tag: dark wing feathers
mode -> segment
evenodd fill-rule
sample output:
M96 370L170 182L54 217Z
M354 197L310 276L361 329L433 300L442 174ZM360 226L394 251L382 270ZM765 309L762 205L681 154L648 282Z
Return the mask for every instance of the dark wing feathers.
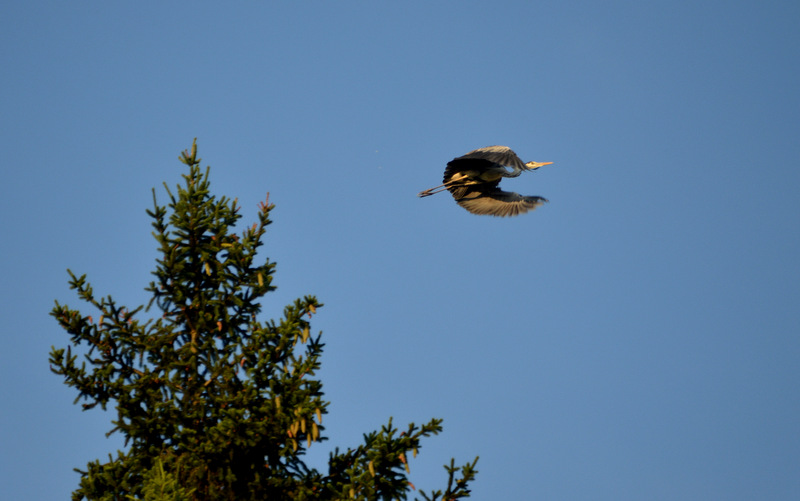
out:
M482 172L491 168L494 164L493 162L487 159L473 158L468 158L465 156L454 159L448 163L443 176L443 183L449 182L455 174L461 173L467 171L475 171Z
M474 150L454 160L469 159L480 159L505 166L525 170L525 163L517 156L515 152L508 147L504 146L490 146Z

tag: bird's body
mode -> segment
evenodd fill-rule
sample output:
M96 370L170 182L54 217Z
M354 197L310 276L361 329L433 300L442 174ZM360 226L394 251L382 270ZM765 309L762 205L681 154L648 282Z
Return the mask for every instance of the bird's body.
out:
M448 190L459 205L474 214L498 216L502 217L522 214L534 209L548 200L537 196L523 196L516 193L502 191L498 186L503 177L517 177L524 171L533 170L553 162L531 162L525 163L507 146L490 146L474 150L449 162L445 170L442 185L420 192L418 196L423 197Z

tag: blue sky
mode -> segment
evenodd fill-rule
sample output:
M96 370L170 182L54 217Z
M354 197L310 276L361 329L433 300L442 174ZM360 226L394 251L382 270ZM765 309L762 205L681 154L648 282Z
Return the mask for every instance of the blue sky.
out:
M67 286L66 268L87 274L97 293L134 306L143 303L157 251L147 216L153 186L164 202L163 181L175 186L183 170L176 157L196 138L216 194L239 198L248 225L267 191L276 208L263 252L278 264L275 293L265 299L264 318L274 318L296 297L313 293L325 304L312 323L327 343L321 374L331 407L324 421L329 441L312 448L310 461L319 467L331 448L353 446L393 415L396 425L443 417L444 433L427 441L411 465L411 482L426 490L444 486L443 464L453 456L462 463L481 455L473 499L621 500L794 499L800 498L800 139L800 4L793 1L670 2L320 2L79 4L58 2L6 2L0 9L0 145L3 153L2 252L4 341L0 382L0 480L10 499L66 499L79 481L73 470L122 446L120 437L105 438L110 416L73 406L74 392L47 369L49 346L65 347L69 338L48 315L54 300L80 306ZM438 184L447 161L477 147L508 144L526 161L554 161L553 165L502 183L506 189L551 200L535 212L507 219L473 216L444 194L418 200L416 192Z

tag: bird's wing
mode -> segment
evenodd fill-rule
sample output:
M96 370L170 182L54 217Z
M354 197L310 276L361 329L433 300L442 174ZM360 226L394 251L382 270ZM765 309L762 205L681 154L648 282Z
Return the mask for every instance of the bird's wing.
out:
M475 158L469 158L465 156L454 159L448 163L443 176L443 182L446 183L453 181L454 177L463 177L459 175L468 171L483 172L491 168L495 164L487 159Z
M547 202L545 198L534 196L525 196L512 192L507 192L495 187L489 189L479 186L464 186L457 190L451 191L457 203L471 213L481 215L489 215L501 217L520 215L530 211Z
M525 170L525 163L517 156L515 152L508 147L504 146L490 146L488 147L480 148L472 151L454 160L469 159L482 159L490 162L520 170Z

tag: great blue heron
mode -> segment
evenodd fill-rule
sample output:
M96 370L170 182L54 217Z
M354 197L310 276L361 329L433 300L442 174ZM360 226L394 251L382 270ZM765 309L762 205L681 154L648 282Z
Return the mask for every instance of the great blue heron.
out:
M444 173L443 184L420 192L418 197L424 197L448 190L459 205L474 214L506 217L525 213L548 201L544 198L535 196L524 196L517 193L502 191L498 186L502 177L517 177L524 171L534 170L554 162L533 162L523 163L520 159L508 146L490 146L474 150L449 162Z

